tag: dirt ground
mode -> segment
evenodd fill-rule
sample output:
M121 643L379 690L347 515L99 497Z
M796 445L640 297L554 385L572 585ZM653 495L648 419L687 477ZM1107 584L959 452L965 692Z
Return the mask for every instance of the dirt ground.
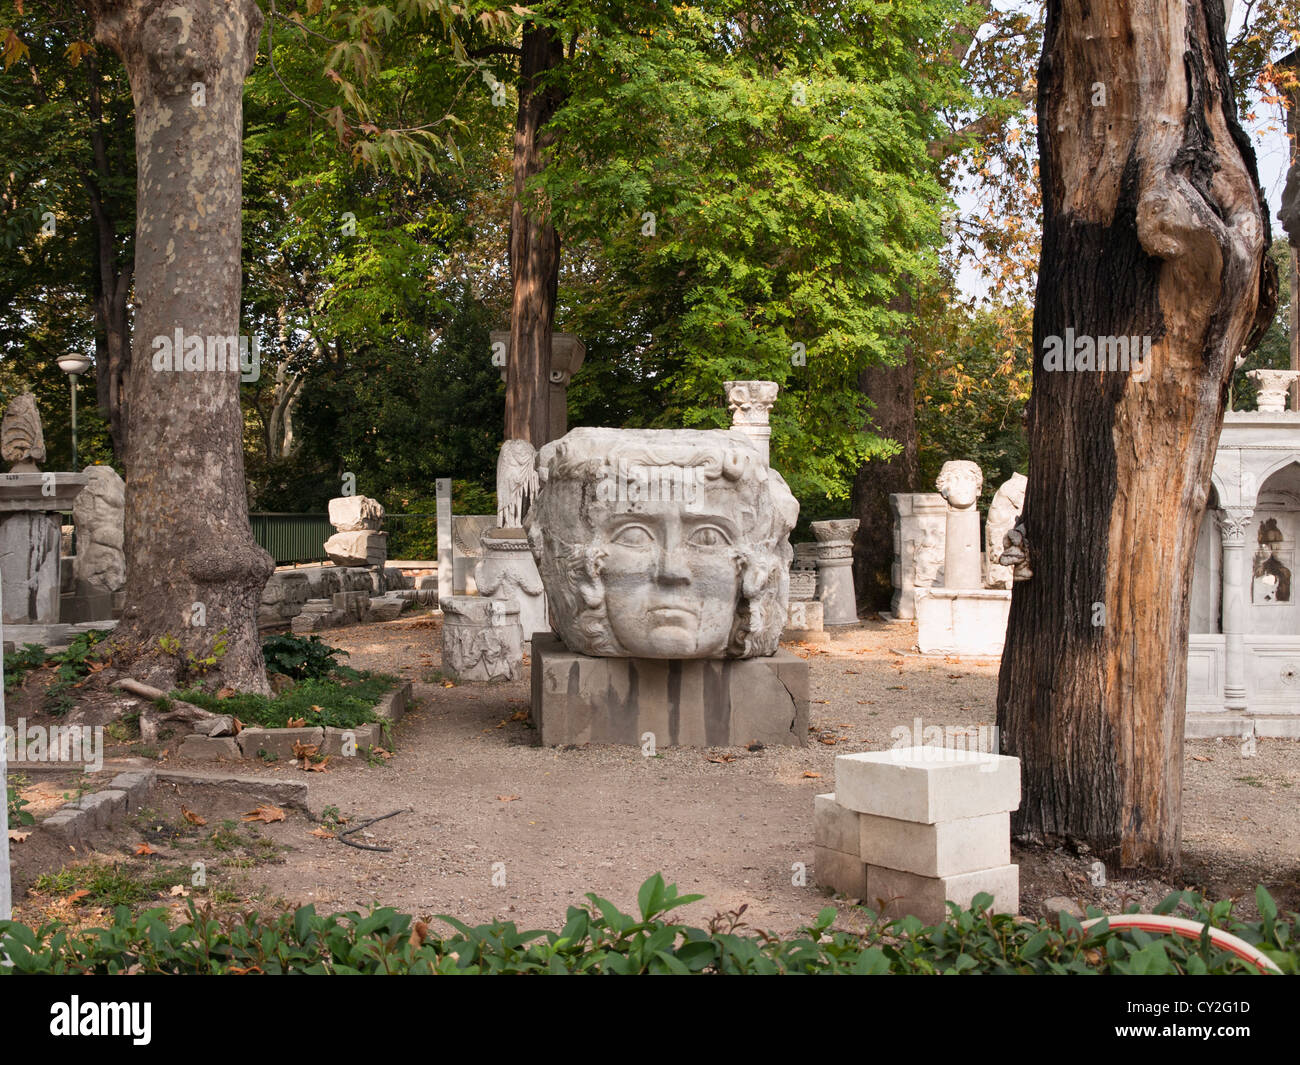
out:
M395 730L390 760L334 759L323 774L244 761L238 771L308 780L311 810L318 816L332 806L351 824L401 810L352 838L392 849L388 853L361 851L315 834L319 825L297 812L265 829L278 844L274 857L241 866L227 889L252 899L343 910L389 905L426 917L446 912L476 924L501 916L530 928L561 926L566 909L591 890L631 910L639 883L655 872L704 899L680 912L684 920L701 923L715 913L748 904L747 924L786 933L808 921L831 900L815 883L812 816L814 795L833 789L835 755L890 747L892 728L937 725L973 728L994 723L997 665L993 660L922 658L912 652L916 630L911 625L876 623L838 632L831 644L791 648L812 660L812 727L807 748L711 751L663 748L652 758L631 747L541 748L527 720L528 684L443 686L437 618L427 616L329 631L325 641L350 651L349 665L393 673L412 680L417 703ZM1240 897L1248 914L1255 883L1264 882L1286 909L1300 908L1300 742L1261 740L1250 758L1232 741L1189 741L1185 749L1184 879L1179 883L1097 876L1092 855L1018 847L1012 858L1021 865L1021 912L1037 916L1046 897L1063 896L1115 912L1130 900L1148 907L1175 888L1193 887L1217 897ZM113 840L114 860L130 860L139 826ZM20 884L22 869L50 859L14 846ZM17 900L20 913L49 906L49 899ZM860 924L859 913L842 902L844 927ZM189 805L210 822L233 813ZM203 770L203 762L187 766L168 754L165 764Z

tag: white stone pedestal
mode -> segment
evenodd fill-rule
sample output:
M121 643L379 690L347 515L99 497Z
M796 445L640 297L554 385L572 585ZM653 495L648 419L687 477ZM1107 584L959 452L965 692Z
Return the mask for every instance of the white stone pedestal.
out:
M480 595L500 599L506 599L516 604L526 652L535 632L550 632L543 585L523 529L495 528L484 533L481 539L483 555L475 570L475 582Z
M477 596L454 596L442 599L443 623L442 638L443 672L455 682L517 680L522 676L522 631L518 621L519 609L517 605L504 599L489 599Z
M984 589L918 588L915 594L916 616L919 648L922 654L938 654L1000 656L1003 649L1012 594L1010 590Z

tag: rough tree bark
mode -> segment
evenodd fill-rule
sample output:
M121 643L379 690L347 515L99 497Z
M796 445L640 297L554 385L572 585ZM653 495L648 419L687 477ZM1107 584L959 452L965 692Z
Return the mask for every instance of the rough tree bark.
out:
M889 460L868 460L856 473L851 496L851 516L860 520L853 547L854 582L860 615L889 609L892 598L893 522L889 494L915 492L918 478L918 439L915 414L915 350L909 341L904 348L904 362L896 366L875 366L859 373L859 390L875 403L870 426L875 432L900 444L903 450ZM911 299L901 294L895 302L901 310L911 312Z
M240 295L242 111L243 82L256 53L263 16L253 0L89 0L98 40L114 48L128 70L135 106L137 164L136 299L134 347L128 379L127 488L125 534L127 565L126 603L116 641L122 649L119 661L164 689L190 660L209 657L222 639L227 649L205 676L212 683L260 693L268 690L255 619L261 591L274 566L270 556L254 543L247 514L238 369L208 369L214 354L230 355L223 339L238 337ZM173 343L178 331L203 343L197 368L158 369L159 337ZM159 650L162 637L178 640L178 654ZM190 343L175 355L193 357Z
M546 75L564 62L563 42L557 30L530 22L525 25L521 44L518 111L513 154L514 201L511 214L510 259L512 282L511 342L507 372L505 438L527 440L538 448L547 441L549 428L549 374L560 257L560 239L551 223L547 205L526 193L526 183L544 170L544 153L554 139L543 130L562 102L562 93Z
M104 113L98 61L91 52L85 57L93 167L84 174L96 236L96 265L94 306L96 325L96 387L98 404L108 423L114 455L120 462L126 455L126 435L125 384L130 362L130 327L128 303L133 271L133 260L129 249L124 255L119 249L116 221L104 190L113 175L104 123ZM112 126L114 140L127 136L130 124L123 108L114 108Z
M1015 588L997 698L1004 752L1022 759L1023 799L1012 826L1019 837L1084 840L1107 863L1172 871L1179 865L1187 639L1197 520L1205 506L1234 358L1258 342L1276 304L1276 276L1265 256L1269 227L1252 151L1232 111L1222 0L1049 0L1038 104L1044 228L1034 327L1034 385L1028 420L1031 454L1023 522L1034 576ZM1065 341L1067 328L1076 336L1151 338L1150 373L1046 370L1049 338Z

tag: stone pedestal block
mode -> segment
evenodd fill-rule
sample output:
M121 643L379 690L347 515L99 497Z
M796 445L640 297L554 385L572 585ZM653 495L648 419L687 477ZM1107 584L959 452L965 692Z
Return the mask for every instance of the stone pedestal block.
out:
M455 596L442 599L440 603L443 613L442 646L443 672L456 682L518 680L522 675L522 632L517 605L505 599L491 599L475 596Z
M1012 594L1011 590L983 589L918 588L915 594L918 646L922 654L1000 656L1003 650Z
M817 539L817 597L823 604L825 626L858 624L856 600L852 571L852 539L860 522L856 518L811 523L812 530Z
M481 538L483 554L475 570L475 580L480 596L510 600L517 605L524 643L529 644L535 632L549 632L544 588L524 530L498 528L489 530Z
M332 498L328 503L328 513L330 524L339 532L364 531L378 531L382 526L382 520L385 514L385 508L375 500L364 496L354 495Z
M889 496L893 517L894 561L890 572L894 590L891 602L891 612L896 619L909 619L915 617L914 597L916 588L933 586L939 579L944 561L947 503L939 493L897 493Z
M350 531L337 533L325 541L324 548L327 555L336 565L349 567L362 566L368 567L377 566L382 567L387 558L386 549L387 533L374 531Z
M1017 865L1012 864L945 877L927 877L900 870L866 865L865 905L883 912L887 919L894 919L910 914L929 925L942 923L948 915L947 901L951 901L963 908L968 908L976 895L985 891L993 896L992 912L1015 914L1019 908L1019 871Z
M951 748L922 746L838 756L835 761L836 802L852 811L925 824L1010 812L1018 807L1020 799L1020 762L1014 757Z
M823 604L815 599L808 601L793 601L788 604L787 619L781 638L785 642L829 639L824 632L824 623Z
M816 594L816 576L815 567L808 569L798 569L792 568L790 572L789 602L805 602L813 600Z
M904 871L928 877L945 877L1004 866L1010 862L1010 836L1009 811L930 824L925 824L867 814L858 814L860 836L858 852L865 863Z
M643 733L652 732L657 747L747 745L756 741L769 745L801 746L806 742L809 696L809 663L784 650L767 657L744 659L659 659L595 657L574 653L550 633L534 637L532 655L532 717L546 745L594 743L641 746Z

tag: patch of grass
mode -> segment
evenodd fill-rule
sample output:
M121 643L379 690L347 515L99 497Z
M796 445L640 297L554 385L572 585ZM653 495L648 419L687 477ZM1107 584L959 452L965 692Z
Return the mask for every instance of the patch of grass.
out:
M398 678L383 674L356 673L354 678L346 675L356 671L340 670L340 679L308 679L278 696L272 697L249 693L238 693L223 699L199 690L176 692L175 697L216 713L235 715L246 725L283 728L293 719L304 719L309 727L326 726L350 728L376 720L373 708L378 699L398 683Z
M129 906L154 900L167 893L177 884L189 885L190 869L184 865L161 868L134 869L117 864L95 862L89 864L69 867L37 878L33 888L40 894L65 897L80 889L89 892L82 900L89 906Z

